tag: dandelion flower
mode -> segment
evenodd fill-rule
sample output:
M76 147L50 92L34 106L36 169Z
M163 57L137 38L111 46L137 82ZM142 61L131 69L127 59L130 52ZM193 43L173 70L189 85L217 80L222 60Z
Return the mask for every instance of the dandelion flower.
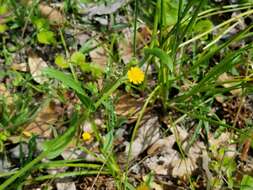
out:
M90 133L88 132L83 132L82 137L84 141L89 141L92 137Z
M138 85L136 84L141 84L144 80L144 72L138 67L131 67L130 70L129 69L127 73L129 81L132 82L132 83Z

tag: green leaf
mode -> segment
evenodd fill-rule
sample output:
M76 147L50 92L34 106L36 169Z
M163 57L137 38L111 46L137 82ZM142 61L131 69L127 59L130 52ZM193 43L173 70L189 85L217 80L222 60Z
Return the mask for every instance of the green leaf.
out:
M68 63L65 59L63 55L56 55L55 60L55 64L61 68L63 69L68 68L69 68L69 64Z
M103 146L102 150L106 153L111 153L113 145L113 139L114 141L113 135L113 131L109 131L111 132L107 133L105 137L103 142Z
M209 20L202 20L198 21L194 27L194 31L198 33L203 33L209 30L213 27L213 23Z
M103 72L103 70L97 65L93 63L82 63L84 64L80 64L80 69L85 73L89 73L89 72L91 73L93 77L98 78L101 76L102 76Z
M39 18L35 17L36 18L32 18L32 22L35 26L38 31L42 30L42 29L46 30L49 29L49 24L47 20L43 18Z
M170 56L165 52L159 48L147 48L144 50L145 54L149 54L153 55L157 57L161 60L161 62L163 65L168 67L171 72L173 72L173 62Z
M80 65L84 63L85 61L85 57L83 53L79 52L74 52L71 56L70 60L73 64L78 65Z
M43 70L44 74L45 74L50 77L56 79L60 81L65 85L70 88L71 88L77 92L78 93L84 95L85 93L85 92L80 83L79 82L74 80L71 75L67 74L65 74L65 73L54 69L48 68L47 68Z
M252 190L253 188L253 177L246 175L244 175L242 181L241 180L240 190Z
M8 28L9 27L5 24L0 24L0 33L4 33Z
M47 152L47 158L52 159L58 156L63 152L66 147L71 141L75 134L76 130L78 126L77 123L78 123L77 114L74 114L74 116L72 116L72 119L70 123L70 126L64 134L60 136L55 139L47 141L42 145L44 149L45 152Z
M43 72L46 76L47 75L52 78L56 79L60 81L65 85L68 87L73 89L77 94L81 101L87 109L94 110L95 110L95 105L94 105L92 100L87 96L84 90L79 82L80 81L76 81L69 75L57 70L49 68L47 68L43 70Z
M46 30L42 30L44 31L40 31L37 35L37 39L40 43L50 45L50 44L54 44L56 42L54 33L52 31Z
M8 3L5 4L5 3L0 5L0 15L4 15L8 13L9 9L7 5L7 4Z

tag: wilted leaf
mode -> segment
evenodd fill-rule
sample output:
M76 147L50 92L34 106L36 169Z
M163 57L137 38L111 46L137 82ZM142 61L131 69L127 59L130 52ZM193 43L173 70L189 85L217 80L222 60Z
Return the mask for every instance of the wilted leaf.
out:
M74 182L67 182L63 183L57 182L59 183L56 183L57 190L76 190L76 187Z
M125 63L129 63L133 57L133 44L131 43L133 39L133 33L130 28L127 28L122 31L123 36L122 39L119 40L119 53L121 57L121 58L124 62ZM137 50L142 49L151 41L151 32L149 28L145 25L141 25L137 30L136 40Z
M150 190L150 188L144 183L140 185L135 189L138 190Z
M174 148L177 143L178 146L178 142L185 142L180 145L183 151L186 149L188 142L186 140L189 134L182 127L174 126L173 134L163 139L160 139L153 144L148 150L149 158L144 161L144 164L157 174L166 175L170 174L175 177L182 177L186 175L190 175L197 167L197 161L202 154L202 150L206 148L203 143L199 142L194 143L190 148L186 158L183 159L180 151ZM171 171L171 173L167 172ZM170 168L170 170L167 169Z
M6 84L0 83L0 93L1 97L0 95L1 100L3 98L5 98L6 103L9 105L13 103L13 98L10 93L7 89L5 85Z
M98 6L96 5L92 7L87 10L82 8L82 4L80 2L80 9L78 10L80 14L81 13L87 14L91 17L95 15L104 15L111 14L115 12L120 8L127 4L130 1L128 0L118 0L111 3L106 4L102 4Z
M48 68L48 66L46 62L41 58L39 57L35 54L30 54L28 58L28 63L30 71L31 74L34 80L40 84L42 84L47 81L49 81L47 80L49 79L44 76L42 76L42 70L46 68Z

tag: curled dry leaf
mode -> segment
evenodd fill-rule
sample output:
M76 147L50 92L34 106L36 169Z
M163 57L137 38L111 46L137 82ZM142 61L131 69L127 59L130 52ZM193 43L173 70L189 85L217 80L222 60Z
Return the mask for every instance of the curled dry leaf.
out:
M48 78L42 75L42 70L48 67L47 63L41 58L39 57L35 54L30 54L28 58L28 63L30 71L31 74L33 78L37 83L42 84L47 81L48 81Z
M74 182L67 182L63 183L56 183L57 190L76 190L76 187Z
M130 1L128 0L117 0L112 3L110 3L106 5L102 4L98 6L96 5L93 6L88 9L84 9L82 3L79 4L80 8L78 11L82 14L88 14L90 18L96 15L105 15L114 13L119 9L124 6Z

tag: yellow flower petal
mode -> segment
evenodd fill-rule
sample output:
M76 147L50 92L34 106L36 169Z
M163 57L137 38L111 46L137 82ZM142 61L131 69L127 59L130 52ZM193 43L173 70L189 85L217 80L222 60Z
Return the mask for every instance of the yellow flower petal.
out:
M89 141L92 137L90 133L88 132L83 132L82 137L84 141Z
M128 72L127 74L129 81L133 83L134 84L141 84L144 80L144 72L138 67L131 67Z

